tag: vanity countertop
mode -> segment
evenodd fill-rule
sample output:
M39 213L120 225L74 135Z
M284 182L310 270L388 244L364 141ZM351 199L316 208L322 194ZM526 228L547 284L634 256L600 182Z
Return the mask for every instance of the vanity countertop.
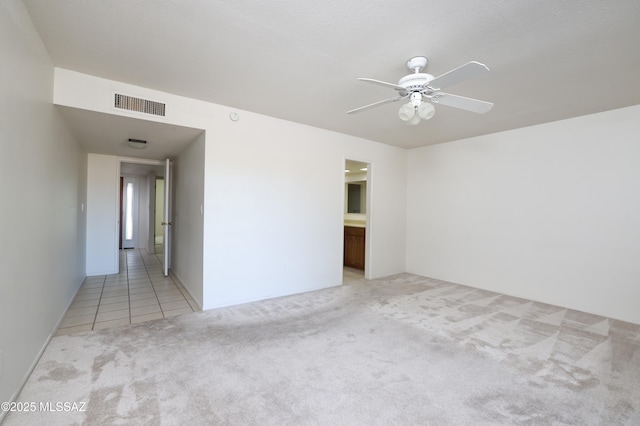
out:
M347 227L345 226L351 227L366 228L366 223L363 221L344 221L344 226Z

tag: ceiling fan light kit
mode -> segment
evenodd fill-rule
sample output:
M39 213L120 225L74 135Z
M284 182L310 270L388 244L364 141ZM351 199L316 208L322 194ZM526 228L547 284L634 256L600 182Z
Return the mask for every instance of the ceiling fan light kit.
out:
M407 62L407 66L413 73L402 77L397 84L366 78L357 78L362 81L391 88L398 92L397 96L348 111L347 114L357 113L378 106L408 98L409 102L401 106L398 113L400 119L412 125L416 125L422 120L429 120L435 113L435 109L432 103L440 104L478 113L486 113L493 107L493 103L441 92L441 88L451 86L486 73L490 70L486 65L472 61L437 77L420 71L428 64L428 58L421 56L411 58Z
M427 120L433 117L435 113L435 109L432 104L428 102L424 102L420 92L412 92L410 98L410 102L401 106L399 112L399 118L411 125L415 125L419 124L421 120Z

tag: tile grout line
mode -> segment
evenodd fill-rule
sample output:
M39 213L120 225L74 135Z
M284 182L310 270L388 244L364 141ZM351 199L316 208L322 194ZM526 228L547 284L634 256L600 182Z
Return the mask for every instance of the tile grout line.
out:
M142 264L144 265L147 276L148 277L155 296L163 318L166 318L164 314L164 311L160 302L154 285L145 261L143 256L141 255Z
M124 255L125 256L121 256L124 260L125 267L124 270L127 274L127 288L128 286L128 260L125 252ZM101 293L101 297L99 300L98 311L96 314L96 320L102 304L102 295ZM93 324L92 331L95 327L95 324L105 322L112 321L114 320L108 320L104 321L99 321L101 322L94 321L94 326ZM105 276L105 281L103 287L103 293L106 286L106 280L108 277L108 275ZM120 267L118 273L114 275L120 277L121 273ZM120 264L122 265L122 260L121 258ZM116 286L114 287L118 287L120 286ZM113 303L117 303L119 302L115 302ZM120 251L119 254L120 256Z
M96 322L98 313L100 309L100 306L102 299L104 291L104 288L106 284L106 280L107 276L105 274L103 277L103 281L99 299L98 300L98 304L96 308L96 311L94 315L94 319L92 324L91 326L91 330L95 330L94 329Z

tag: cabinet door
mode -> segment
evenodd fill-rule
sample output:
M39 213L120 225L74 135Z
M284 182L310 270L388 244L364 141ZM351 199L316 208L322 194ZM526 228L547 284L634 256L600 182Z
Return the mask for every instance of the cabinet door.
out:
M344 236L344 265L346 266L364 270L365 262L365 228L345 227Z

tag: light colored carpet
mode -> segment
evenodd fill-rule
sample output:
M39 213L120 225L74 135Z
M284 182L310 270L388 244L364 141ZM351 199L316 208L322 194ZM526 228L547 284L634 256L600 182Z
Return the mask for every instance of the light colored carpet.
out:
M87 402L85 412L53 412L9 413L6 425L53 424L146 424L297 425L454 425L513 424L593 425L640 424L640 326L408 274L373 281L351 278L341 287L112 329L54 337L19 398L22 402Z

